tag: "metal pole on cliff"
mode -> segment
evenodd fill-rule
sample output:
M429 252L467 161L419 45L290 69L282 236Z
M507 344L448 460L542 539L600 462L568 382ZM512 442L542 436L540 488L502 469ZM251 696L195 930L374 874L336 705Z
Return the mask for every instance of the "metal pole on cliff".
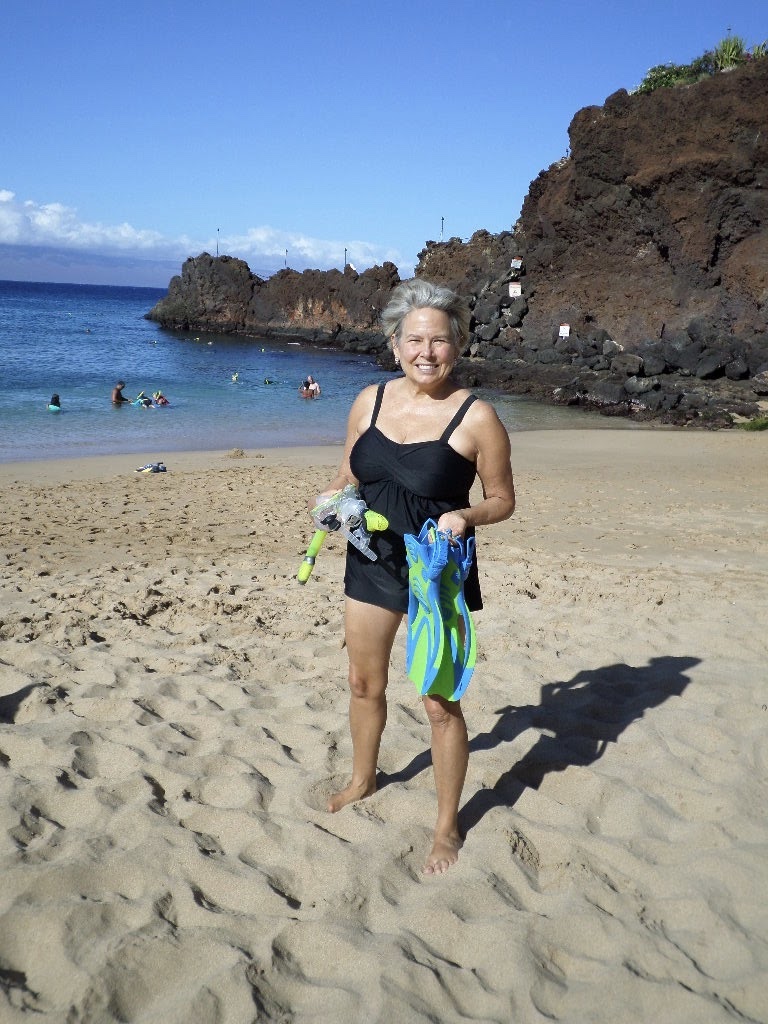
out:
M287 270L287 263L288 251L286 248L285 253L285 267Z
M347 261L347 249L345 246L344 253L344 269L346 269Z
M444 233L444 217L441 217L441 230L440 239L441 243L443 241Z
M217 228L217 241L216 252L217 258L219 255L219 236L220 228Z

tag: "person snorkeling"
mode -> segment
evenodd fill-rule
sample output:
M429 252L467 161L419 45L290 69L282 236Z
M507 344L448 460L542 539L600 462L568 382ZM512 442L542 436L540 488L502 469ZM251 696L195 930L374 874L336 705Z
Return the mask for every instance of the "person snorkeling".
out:
M157 391L153 392L153 399L156 406L166 406L171 405L169 401L164 395L161 390L158 389Z

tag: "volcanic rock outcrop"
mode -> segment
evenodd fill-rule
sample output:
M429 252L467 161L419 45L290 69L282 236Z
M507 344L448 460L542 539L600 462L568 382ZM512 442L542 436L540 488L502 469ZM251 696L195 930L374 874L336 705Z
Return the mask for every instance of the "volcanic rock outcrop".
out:
M450 284L468 297L473 308L473 342L458 371L465 379L556 401L593 406L615 413L726 425L734 414L754 415L768 390L768 67L766 58L691 85L632 95L622 89L597 106L578 111L570 126L570 153L532 181L514 232L477 231L469 241L428 242L418 258L417 275ZM168 326L212 329L266 336L293 335L387 357L377 318L399 276L393 263L365 271L282 271L265 281L255 277L241 260L204 254L188 261L149 316Z
M536 293L526 320L526 334L544 336L553 319L568 321L581 336L598 325L627 347L686 329L693 318L706 318L717 330L745 338L766 330L768 283L768 59L731 72L718 74L693 86L658 89L650 94L630 96L622 90L609 97L604 106L585 108L576 115L570 127L571 156L534 180L524 203L517 234Z
M353 345L360 338L380 338L379 315L391 291L400 280L396 266L388 262L359 274L349 265L342 271L307 270L301 273L285 268L266 280L253 275L244 261L230 256L213 257L205 253L184 262L181 275L172 278L167 294L147 316L167 327L244 334L262 337L286 337Z

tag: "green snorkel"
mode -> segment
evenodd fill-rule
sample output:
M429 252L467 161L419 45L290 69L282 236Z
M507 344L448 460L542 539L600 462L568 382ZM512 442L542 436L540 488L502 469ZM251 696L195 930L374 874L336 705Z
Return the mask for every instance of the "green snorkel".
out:
M353 485L347 485L344 489L325 499L312 509L311 514L317 528L313 536L297 575L298 583L305 584L312 572L316 558L328 533L338 531L370 560L375 561L378 557L370 548L371 536L373 532L387 529L389 524L386 517L367 508Z
M317 555L327 536L328 531L323 529L317 529L314 534L299 569L297 576L299 583L305 584L309 578L313 569Z

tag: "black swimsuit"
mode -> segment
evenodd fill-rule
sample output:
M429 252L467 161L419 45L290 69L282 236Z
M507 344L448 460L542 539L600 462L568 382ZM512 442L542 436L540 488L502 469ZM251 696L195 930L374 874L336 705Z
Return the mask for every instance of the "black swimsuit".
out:
M471 394L460 407L438 440L399 444L384 435L376 425L386 385L381 384L378 389L370 426L356 441L350 453L350 466L359 483L359 493L369 508L385 516L389 522L388 530L373 534L371 547L378 557L373 563L352 545L348 545L345 578L345 594L355 600L401 612L408 611L408 569L403 538L404 533L418 534L426 518L438 519L442 513L469 507L469 493L476 476L476 466L448 444L448 440L476 398ZM483 608L476 560L465 583L465 598L471 611Z

